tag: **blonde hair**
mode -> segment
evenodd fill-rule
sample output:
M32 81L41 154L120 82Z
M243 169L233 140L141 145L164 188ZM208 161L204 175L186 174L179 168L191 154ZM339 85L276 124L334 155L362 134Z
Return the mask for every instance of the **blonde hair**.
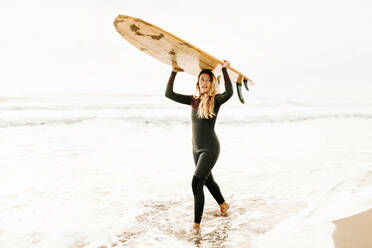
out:
M196 86L196 91L194 97L196 99L200 98L200 101L198 106L197 115L200 118L205 118L207 119L212 118L215 116L214 109L214 101L215 95L219 93L219 88L218 81L219 81L214 75L212 71L205 69L200 72ZM199 83L200 76L204 73L208 74L211 79L212 79L211 86L208 92L201 95L201 94Z

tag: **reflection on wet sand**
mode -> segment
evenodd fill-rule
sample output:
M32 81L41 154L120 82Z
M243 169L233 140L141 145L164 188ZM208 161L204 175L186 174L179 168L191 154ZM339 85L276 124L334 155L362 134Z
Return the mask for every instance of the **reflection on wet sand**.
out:
M229 212L224 216L219 216L219 207L216 203L214 209L209 203L205 208L202 221L201 230L197 232L191 230L193 214L193 202L191 198L183 200L173 201L149 201L143 202L139 209L144 209L137 215L133 228L118 235L119 241L122 245L135 245L140 243L144 240L154 239L156 242L167 243L168 240L177 240L180 242L186 243L185 247L196 247L200 248L213 247L221 247L225 248L232 247L249 247L251 238L269 231L275 224L281 220L277 216L284 216L282 212L288 210L288 203L284 203L266 202L265 200L256 198L248 199L240 198L234 200L234 196L230 196L231 202Z

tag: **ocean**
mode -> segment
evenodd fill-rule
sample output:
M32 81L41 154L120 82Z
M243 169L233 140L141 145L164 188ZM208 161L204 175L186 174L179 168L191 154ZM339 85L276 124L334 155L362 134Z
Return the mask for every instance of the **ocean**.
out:
M372 98L338 97L263 97L247 96L245 105L239 102L236 95L221 107L215 129L221 145L220 156L213 170L214 177L231 209L226 217L217 216L218 205L205 187L206 200L200 234L189 233L193 222L193 197L191 187L194 164L192 156L190 106L174 102L162 95L132 95L103 94L5 95L0 97L0 247L69 247L73 248L92 247L254 247L342 247L337 222L372 209ZM365 242L353 247L365 247L372 243L371 238L364 238Z

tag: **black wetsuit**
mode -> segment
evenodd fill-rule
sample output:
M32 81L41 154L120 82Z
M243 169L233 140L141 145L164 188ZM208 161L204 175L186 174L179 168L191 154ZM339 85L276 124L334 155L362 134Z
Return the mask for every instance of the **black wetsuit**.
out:
M177 72L172 71L166 89L165 96L177 102L184 104L191 105L192 133L193 156L196 167L192 181L192 188L194 196L194 222L200 224L204 206L204 195L203 188L205 184L208 189L219 205L225 202L218 185L214 180L211 171L218 158L220 151L220 144L214 129L216 120L220 106L228 100L233 94L232 84L226 68L222 68L225 84L225 93L215 95L214 102L214 111L215 115L213 118L205 119L206 118L200 119L197 115L197 110L199 103L199 99L195 99L192 95L184 95L176 93L173 90L174 81Z

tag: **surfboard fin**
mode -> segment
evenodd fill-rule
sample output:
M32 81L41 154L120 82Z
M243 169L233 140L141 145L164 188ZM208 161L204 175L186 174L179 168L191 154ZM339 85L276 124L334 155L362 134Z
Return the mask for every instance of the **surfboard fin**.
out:
M243 79L244 85L248 92L249 90L247 80L248 79L244 79L244 81Z
M236 83L238 95L239 99L243 105L245 103L244 99L242 95L241 88L242 87L241 83Z

